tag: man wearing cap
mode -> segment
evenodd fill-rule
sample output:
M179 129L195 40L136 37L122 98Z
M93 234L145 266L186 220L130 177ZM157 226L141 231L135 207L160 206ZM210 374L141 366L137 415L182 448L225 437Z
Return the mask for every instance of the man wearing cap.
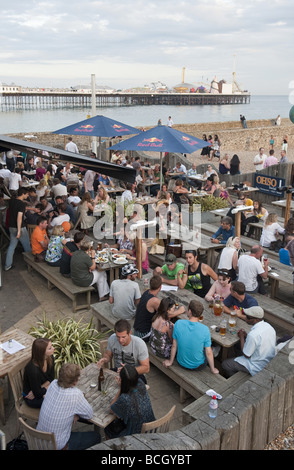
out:
M122 278L112 282L110 287L109 302L112 306L112 312L115 317L119 319L125 319L130 320L135 316L136 312L136 307L140 300L141 296L140 289L138 283L134 282L139 272L133 264L128 264L123 266L121 274L122 274Z
M243 310L246 317L246 323L253 326L248 334L241 328L238 333L242 355L234 358L227 359L221 364L227 377L229 377L240 371L246 372L253 376L264 368L275 355L276 337L276 333L273 327L268 323L264 321L264 310L260 306L255 306Z
M161 267L157 267L155 268L153 273L161 276L163 275L162 280L165 284L177 286L178 284L178 273L180 270L184 270L184 264L180 262L177 262L177 259L175 255L171 253L170 253L166 256L165 260L165 264Z

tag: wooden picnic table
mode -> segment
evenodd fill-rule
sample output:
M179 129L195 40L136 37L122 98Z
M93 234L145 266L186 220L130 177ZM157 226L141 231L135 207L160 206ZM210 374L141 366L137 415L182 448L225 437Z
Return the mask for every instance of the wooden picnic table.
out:
M219 244L211 242L211 237L201 232L201 226L199 227L199 231L193 229L193 238L190 242L189 237L189 230L186 226L186 231L182 226L177 224L173 224L172 226L167 227L166 234L171 240L179 240L182 244L183 251L193 249L204 252L207 259L207 263L210 267L214 265L215 252L221 250L226 246L223 244Z
M16 329L9 330L0 335L0 345L3 345L10 340L13 340L25 347L11 354L0 347L0 376L4 376L19 363L31 358L31 349L33 342L35 338L30 335L19 329L15 328Z
M107 193L121 193L125 191L125 188L119 187L120 186L116 187L111 187L113 186L106 187L104 186L105 189Z
M22 182L21 187L27 188L34 187L39 185L39 181L34 181L32 180L28 182Z
M285 198L284 200L280 200L271 202L272 205L279 207L282 209L282 217L285 218L286 212L286 208L287 202ZM294 201L292 200L291 199L290 207L290 211L294 211Z
M243 328L248 333L251 328L245 321L239 318L236 318L236 326L230 331L228 323L229 315L223 312L221 316L215 316L212 310L210 310L208 302L187 289L179 289L175 292L174 290L162 292L162 294L170 297L181 305L188 306L191 300L196 300L202 303L204 307L203 318L203 324L209 327L212 340L221 346L222 350L222 360L226 359L228 352L228 350L236 344L239 340L237 333L239 329ZM227 330L225 336L223 336L213 328L210 327L214 326L219 327L222 318L227 320ZM186 314L180 314L177 321L188 318Z
M103 429L111 423L115 419L115 415L111 412L110 405L111 401L113 400L119 389L119 385L116 379L117 373L105 368L103 370L105 379L104 384L104 391L98 391L98 378L99 370L97 364L91 363L82 370L77 386L83 393L88 402L89 402L93 409L93 416L90 420L94 425Z
M277 298L277 291L278 293L280 283L289 286L293 287L293 275L294 267L286 265L272 258L268 255L269 260L269 265L271 269L268 272L268 277L270 280L271 286L270 295L273 299Z
M240 192L246 193L250 193L254 192L259 191L259 188L255 187L249 186L245 188L243 188L235 189L234 186L231 186L226 189L233 192L233 193Z
M124 263L119 263L114 261L110 261L107 257L107 261L103 263L100 263L96 261L96 266L98 271L109 271L110 280L110 284L115 280L119 279L119 275L120 269L123 265L128 263L131 261L126 260L126 262Z

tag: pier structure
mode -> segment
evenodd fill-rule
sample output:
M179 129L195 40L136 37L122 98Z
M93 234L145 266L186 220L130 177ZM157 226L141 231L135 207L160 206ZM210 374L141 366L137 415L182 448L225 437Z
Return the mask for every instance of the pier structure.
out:
M137 106L160 105L189 105L221 105L244 104L250 103L250 92L227 94L191 93L129 93L118 92L114 93L96 93L96 107L111 106ZM73 107L91 107L92 103L92 97L91 93L62 92L32 92L0 93L0 109L4 110L12 108L17 109L60 108Z

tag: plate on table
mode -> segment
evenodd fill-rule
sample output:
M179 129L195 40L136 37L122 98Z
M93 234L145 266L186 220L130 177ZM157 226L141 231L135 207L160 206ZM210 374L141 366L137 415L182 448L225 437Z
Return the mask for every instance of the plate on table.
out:
M96 256L95 258L95 262L101 264L99 263L103 264L101 263L106 263L108 262L108 258L101 256Z
M97 251L97 256L99 256L106 257L107 255L107 250L104 249L104 250Z
M129 263L127 262L129 261L125 258L121 257L116 259L115 259L112 261L116 264L121 265Z
M114 260L121 258L119 259L123 258L126 259L126 256L122 254L118 253L114 254L112 254L113 261Z

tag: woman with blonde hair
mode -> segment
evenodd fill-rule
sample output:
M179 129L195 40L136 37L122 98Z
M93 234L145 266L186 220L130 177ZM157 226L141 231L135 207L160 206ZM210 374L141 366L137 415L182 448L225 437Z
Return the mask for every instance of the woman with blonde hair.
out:
M45 179L44 178L40 180L38 186L37 185L36 190L37 200L40 201L40 198L44 196L47 196L49 191L48 190Z
M46 170L42 163L42 159L41 159L37 162L36 167L36 171L35 180L37 181L41 181L45 175L46 174Z
M218 267L218 271L226 270L231 280L236 280L236 271L238 263L238 252L241 246L239 237L230 237L227 241L225 248L223 249L221 253Z
M272 242L276 242L279 234L284 235L285 231L285 228L281 227L279 223L277 222L278 218L277 214L273 213L270 213L267 217L265 221L261 236L260 241L261 246L266 247L270 247Z
M49 265L55 267L60 266L63 249L63 247L66 243L66 240L64 236L65 232L62 225L57 225L53 227L53 228L46 253L45 260Z
M96 198L98 203L106 203L106 204L110 201L110 197L106 190L103 186L100 186L98 189Z

